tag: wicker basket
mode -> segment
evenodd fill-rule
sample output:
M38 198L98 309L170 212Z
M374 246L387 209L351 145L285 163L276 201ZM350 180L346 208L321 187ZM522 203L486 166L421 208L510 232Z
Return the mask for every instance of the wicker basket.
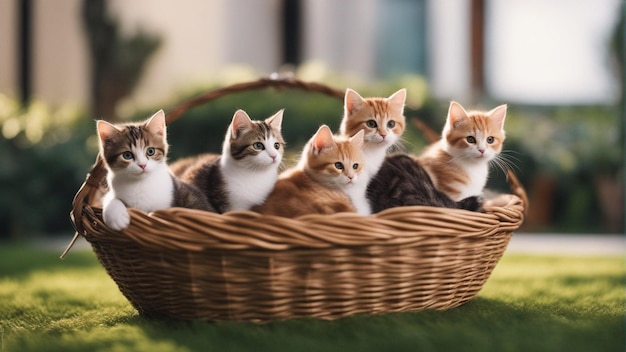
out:
M106 172L99 158L74 199L71 217L77 232L91 244L99 260L125 296L141 314L151 317L165 316L178 319L263 321L299 317L314 317L333 319L358 313L375 313L454 308L474 298L501 257L513 232L522 224L525 205L524 194L507 195L499 206L488 206L485 213L422 206L398 207L365 217L354 214L311 215L293 219L262 215L248 211L217 214L181 208L173 208L148 214L131 208L131 225L122 232L111 231L102 221L99 199ZM341 99L344 93L317 83L306 83L292 79L262 79L216 90L186 102L168 113L169 123L181 116L187 109L232 92L266 87L293 88L322 93Z

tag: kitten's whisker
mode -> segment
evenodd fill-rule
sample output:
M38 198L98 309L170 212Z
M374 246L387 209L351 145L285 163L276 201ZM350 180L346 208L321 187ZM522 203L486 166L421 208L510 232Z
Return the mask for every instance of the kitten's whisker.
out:
M505 157L507 157L517 161L520 161L520 159L513 155L511 154L520 154L519 152L511 150L503 150L500 155L501 156L504 158Z
M470 156L468 155L463 154L463 155L458 156L454 158L451 158L449 162L450 164L458 161L470 158Z
M496 158L500 160L512 169L517 169L518 171L522 171L521 170L515 163L515 161L520 162L520 159L514 157L510 155L501 155ZM514 160L509 160L509 158L512 159Z
M399 150L402 152L407 152L411 150L414 150L415 146L415 145L405 138L400 137L398 140L392 147L393 149L390 148L390 151L395 152L393 151Z

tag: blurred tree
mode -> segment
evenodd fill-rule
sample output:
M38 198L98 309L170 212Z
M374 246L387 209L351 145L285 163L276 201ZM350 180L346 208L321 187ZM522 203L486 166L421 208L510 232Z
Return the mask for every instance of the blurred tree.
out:
M126 37L121 34L119 22L108 14L106 8L107 0L84 0L82 14L85 27L91 61L91 104L92 116L110 120L117 119L115 108L119 100L132 92L142 75L149 59L161 45L161 38L152 34L140 30L136 33Z

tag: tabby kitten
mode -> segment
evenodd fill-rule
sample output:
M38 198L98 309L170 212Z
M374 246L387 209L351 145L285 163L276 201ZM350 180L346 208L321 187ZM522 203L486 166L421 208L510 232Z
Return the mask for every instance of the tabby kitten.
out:
M411 206L415 205L454 208L476 211L482 208L482 197L472 196L456 202L435 187L424 167L407 155L400 154L386 157L379 171L369 184L367 190L367 197L370 203L372 212L376 213L385 209L400 206Z
M281 174L274 188L263 205L254 209L260 213L288 217L293 217L309 214L330 214L340 212L355 212L355 207L352 202L367 202L364 194L351 200L351 189L361 181L360 176L364 169L362 151L363 135L361 131L349 139L333 135L329 127L323 124L305 146L300 160L297 166Z
M122 230L130 224L130 216L126 207L136 208L148 212L171 207L182 207L206 210L213 210L202 193L196 188L179 180L171 174L166 161L167 149L165 114L160 110L143 123L112 124L102 120L97 121L97 131L99 138L100 155L108 172L107 177L108 191L103 198L103 219L106 225L115 230Z
M504 125L507 109L507 105L501 105L488 112L476 111L467 112L459 103L453 101L450 105L446 123L443 130L441 139L426 148L422 154L417 157L417 161L425 168L436 187L455 201L459 201L465 198L473 196L481 196L488 177L489 163L497 158L501 151L505 137Z
M278 169L281 163L284 152L285 143L281 134L281 127L283 116L283 109L263 121L253 121L244 110L237 110L234 115L225 137L221 156L210 154L202 155L194 160L184 159L174 164L173 167L182 179L198 187L206 196L210 204L220 213L235 210L249 210L255 205L262 204L273 188L278 176Z
M365 132L364 137L363 154L366 161L364 175L368 181L374 177L382 165L388 150L398 142L405 128L404 108L406 97L406 89L399 90L387 98L373 97L363 98L356 91L347 88L344 98L344 113L340 128L341 135L349 137L362 130ZM365 194L369 182L361 182L351 191L358 195ZM372 212L369 203L365 202L358 210L359 214L366 215Z

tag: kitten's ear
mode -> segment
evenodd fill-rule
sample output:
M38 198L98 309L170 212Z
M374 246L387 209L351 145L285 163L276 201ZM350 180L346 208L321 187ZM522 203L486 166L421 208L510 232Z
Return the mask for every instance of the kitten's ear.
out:
M358 109L360 108L363 103L364 99L354 90L349 88L347 88L345 93L344 100L344 108L346 113L352 112L353 110Z
M101 141L104 141L113 134L121 132L121 130L116 126L115 125L103 120L97 120L97 132L99 137Z
M146 122L146 126L150 132L160 136L165 136L166 132L166 125L165 114L163 110L159 110Z
M452 127L456 127L466 119L469 117L465 109L458 103L453 100L450 104L447 119L447 123Z
M391 104L394 107L400 110L401 111L403 111L406 101L406 96L407 92L405 88L402 88L387 98L387 99Z
M504 104L493 109L488 113L491 119L496 123L500 130L504 130L504 123L507 111L507 106L508 105Z
M269 126L278 131L281 131L281 127L283 118L284 109L280 109L277 113L270 117L265 120L265 121Z
M322 125L315 134L312 139L311 145L313 153L317 155L324 149L331 147L335 144L332 133L331 129L326 125Z
M247 128L252 125L252 121L248 115L245 111L240 109L236 111L233 117L231 124L231 138L236 139L239 135L239 133Z
M364 143L364 130L362 129L350 138L350 143L354 145L356 148L361 149Z

